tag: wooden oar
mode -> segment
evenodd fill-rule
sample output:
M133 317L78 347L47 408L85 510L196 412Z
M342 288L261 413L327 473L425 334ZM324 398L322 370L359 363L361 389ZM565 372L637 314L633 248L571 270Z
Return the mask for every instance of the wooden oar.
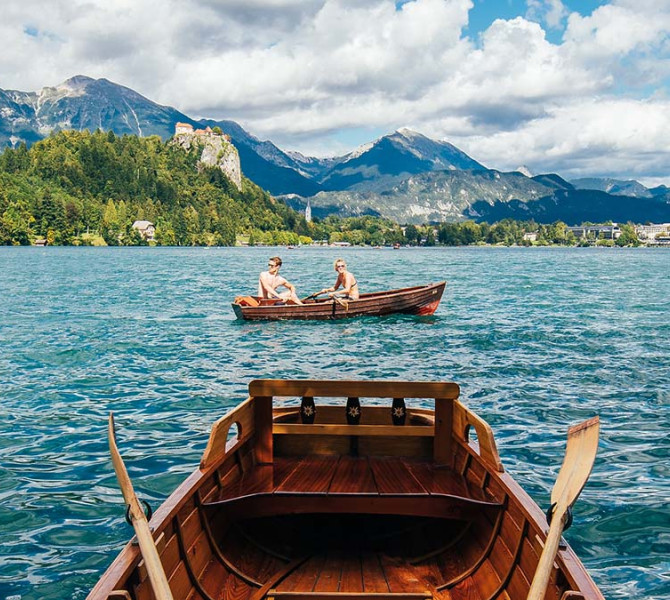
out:
M301 300L303 303L306 302L306 301L317 297L325 292L320 291L304 298Z
M558 551L561 536L570 507L575 503L591 472L597 451L599 432L599 417L597 416L568 429L568 433L565 457L551 495L551 502L553 509L551 522L540 560L527 596L527 600L543 600L552 570L553 563Z
M143 557L156 600L174 600L155 545L154 540L145 515L138 499L135 493L124 463L116 445L113 413L110 412L108 427L108 437L113 466L125 501L129 508L128 511L134 527L142 556Z

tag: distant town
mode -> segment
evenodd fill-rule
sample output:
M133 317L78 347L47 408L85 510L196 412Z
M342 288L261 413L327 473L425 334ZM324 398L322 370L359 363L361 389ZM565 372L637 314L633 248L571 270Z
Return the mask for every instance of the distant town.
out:
M431 226L419 227L411 225L398 228L405 240L394 242L386 245L397 248L401 246L422 246L499 245L545 246L550 245L587 246L663 246L670 247L670 223L638 225L598 224L575 226L556 224L549 226L541 226L536 230L522 232L521 243L511 243L509 238L495 242L481 240L474 236L449 239L444 234L444 229L457 230L461 228L468 229L483 227L471 222L463 224L445 224L441 226ZM333 232L329 238L314 240L306 236L285 243L278 243L274 240L254 240L247 236L238 236L236 246L264 246L285 245L292 247L301 245L347 247L358 245L373 245L365 242L356 243L341 238L340 232ZM135 242L125 245L160 245L160 241L156 239L156 227L152 222L145 220L137 220L131 224ZM49 242L45 239L36 239L34 246L47 246ZM306 221L312 222L309 205L306 211ZM623 244L619 243L623 237L630 236L631 232L635 235ZM550 227L561 233L556 240L556 233L550 234ZM482 224L495 230L496 225L490 226ZM527 224L518 224L522 227L527 228ZM93 245L105 245L102 239L102 243Z

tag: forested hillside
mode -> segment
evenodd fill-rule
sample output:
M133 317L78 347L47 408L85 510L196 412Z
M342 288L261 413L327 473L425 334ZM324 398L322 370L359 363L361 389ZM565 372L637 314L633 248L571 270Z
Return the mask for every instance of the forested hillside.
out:
M156 224L156 242L167 245L233 245L239 233L281 243L297 242L299 236L314 233L303 217L245 178L240 192L218 168L199 165L196 150L188 152L157 137L116 136L113 132L63 131L37 143L28 150L25 145L6 150L0 157L0 244L30 244L36 238L44 238L51 244L88 244L100 236L110 245L144 243L131 225L136 220L147 220Z

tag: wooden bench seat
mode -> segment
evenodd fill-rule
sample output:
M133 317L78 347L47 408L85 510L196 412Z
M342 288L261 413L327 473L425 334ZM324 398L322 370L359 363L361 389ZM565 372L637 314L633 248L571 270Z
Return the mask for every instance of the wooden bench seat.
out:
M208 507L225 506L228 514L242 518L276 515L286 513L397 514L463 519L486 508L497 509L502 505L449 468L437 467L430 462L386 457L363 457L314 455L300 458L277 457L273 464L259 465L246 472L240 479L222 488L218 496L203 505Z
M225 506L227 515L233 518L253 518L291 514L366 514L397 515L438 518L447 518L461 520L473 518L481 512L483 508L500 509L503 505L493 502L483 502L461 497L438 494L358 494L306 493L276 492L256 494L225 500L205 503L204 507Z

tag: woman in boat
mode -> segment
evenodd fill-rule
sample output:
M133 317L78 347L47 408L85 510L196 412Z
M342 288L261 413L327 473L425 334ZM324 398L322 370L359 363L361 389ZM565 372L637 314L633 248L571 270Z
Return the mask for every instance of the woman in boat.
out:
M354 300L359 299L359 291L357 282L353 274L347 270L346 262L343 259L339 258L334 261L334 268L338 275L334 286L321 290L320 294L328 293L330 297L335 297L343 299ZM344 288L339 292L335 291L340 287Z
M302 304L296 293L295 287L279 274L279 270L282 264L281 258L277 256L269 259L268 264L268 270L260 274L258 286L258 293L259 297L267 299L274 298L286 301L290 301L296 304ZM287 291L278 292L275 290L279 287L285 287Z

